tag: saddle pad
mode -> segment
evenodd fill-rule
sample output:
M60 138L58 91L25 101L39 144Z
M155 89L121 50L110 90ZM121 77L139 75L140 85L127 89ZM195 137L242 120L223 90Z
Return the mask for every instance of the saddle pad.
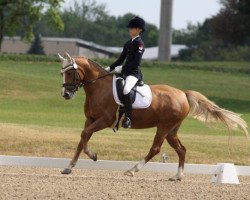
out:
M134 103L132 104L132 108L139 109L143 109L149 107L151 103L152 99L152 93L150 87L148 85L144 84L143 86L137 86L136 98ZM113 79L113 95L115 102L119 105L124 106L120 101L118 97L116 86L116 81L117 79L121 79L120 77L116 77L114 74Z

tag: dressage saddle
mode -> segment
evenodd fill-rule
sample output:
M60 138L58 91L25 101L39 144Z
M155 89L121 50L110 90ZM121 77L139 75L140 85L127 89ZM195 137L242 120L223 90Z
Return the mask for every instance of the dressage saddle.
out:
M123 92L123 90L125 83L124 77L120 74L115 74L117 78L118 77L121 78L116 80L116 84L117 94L119 99L122 104L124 104L125 98ZM143 86L144 84L144 82L143 81L139 79L135 86L132 89L130 93L131 100L132 104L133 104L136 98L136 92L137 94L136 90L137 86Z

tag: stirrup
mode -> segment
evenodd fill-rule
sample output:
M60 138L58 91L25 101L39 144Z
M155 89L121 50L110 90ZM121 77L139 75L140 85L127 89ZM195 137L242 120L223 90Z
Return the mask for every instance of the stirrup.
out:
M130 118L126 116L123 121L123 125L122 123L123 128L131 128L131 122Z

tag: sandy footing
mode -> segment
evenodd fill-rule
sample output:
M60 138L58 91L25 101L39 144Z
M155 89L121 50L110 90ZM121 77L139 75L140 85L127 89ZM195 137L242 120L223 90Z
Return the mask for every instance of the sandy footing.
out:
M169 173L139 172L133 177L124 176L122 171L91 170L75 169L71 175L60 175L61 169L34 168L24 167L0 166L0 199L82 199L131 199L189 199L237 199L250 199L250 177L239 177L241 185L219 184L214 184L210 183L211 175L202 175L186 174L183 181L171 182L167 179L175 174Z

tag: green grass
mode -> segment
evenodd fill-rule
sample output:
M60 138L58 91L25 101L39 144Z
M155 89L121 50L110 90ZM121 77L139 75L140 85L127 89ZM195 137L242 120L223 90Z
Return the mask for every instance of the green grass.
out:
M66 128L46 126L25 125L0 123L0 154L17 155L55 157L64 157L71 158L79 141L81 128ZM214 163L225 162L236 163L240 165L250 165L249 146L244 137L234 136L228 145L228 136L200 135L186 134L181 133L180 138L187 148L187 156L186 161L190 163ZM98 154L98 159L117 160L132 160L137 161L142 159L148 151L151 145L154 134L154 129L147 129L147 131L137 130L122 130L117 133L113 133L110 129L105 129L93 135L89 143L90 149ZM154 157L153 161L162 161L162 153L166 152L170 158L168 162L178 162L178 158L174 150L165 142L162 147L161 154ZM87 156L81 153L81 158L87 158Z
M60 63L0 61L0 123L6 124L7 123L19 124L25 128L30 125L39 127L47 132L60 128L61 136L60 142L44 140L45 142L39 141L39 136L34 139L35 143L25 142L15 145L18 139L14 137L15 133L8 134L8 128L6 129L5 136L0 135L0 154L21 154L49 156L67 156L72 155L77 143L76 141L68 143L67 136L63 135L63 131L70 132L72 129L73 135L78 141L80 132L84 123L83 105L85 95L81 88L73 100L69 101L64 100L60 95L62 79L60 73ZM151 63L144 63L143 71L145 78L145 82L149 84L167 84L183 90L193 90L198 91L217 103L221 107L243 114L243 118L250 124L250 75L248 71L250 68L250 63L233 63L213 62L183 63L179 62L175 63ZM187 161L195 163L208 162L223 162L226 160L243 164L250 164L249 155L249 145L241 148L241 144L244 143L244 135L237 132L232 132L236 141L232 148L237 148L237 150L233 150L234 156L230 157L227 151L227 130L220 128L222 127L214 128L208 127L198 121L188 117L184 122L180 130L180 136L187 148L190 156ZM117 135L112 134L110 130L106 129L95 135L90 142L94 149L100 150L101 159L137 160L145 155L150 147L155 129L120 131ZM68 153L53 150L57 144L59 149L67 149ZM169 147L164 147L163 151L171 151ZM159 156L154 160L160 160ZM24 137L19 135L17 130L17 136ZM44 148L40 149L41 144ZM117 151L120 147L121 151Z
M44 125L66 127L82 127L84 118L83 113L84 92L82 90L78 91L76 98L70 101L65 101L60 95L62 79L59 72L60 67L60 63L43 63L21 62L2 61L0 64L0 85L1 89L0 98L0 108L1 112L0 117L0 122L6 122L28 124ZM185 90L189 89L201 92L222 107L244 114L243 118L250 122L250 78L249 74L241 73L227 73L187 69L183 69L168 67L144 67L143 70L145 77L145 81L150 84L167 84ZM198 124L200 123L189 119L190 124ZM210 63L203 63L207 66ZM238 64L245 66L245 64Z

